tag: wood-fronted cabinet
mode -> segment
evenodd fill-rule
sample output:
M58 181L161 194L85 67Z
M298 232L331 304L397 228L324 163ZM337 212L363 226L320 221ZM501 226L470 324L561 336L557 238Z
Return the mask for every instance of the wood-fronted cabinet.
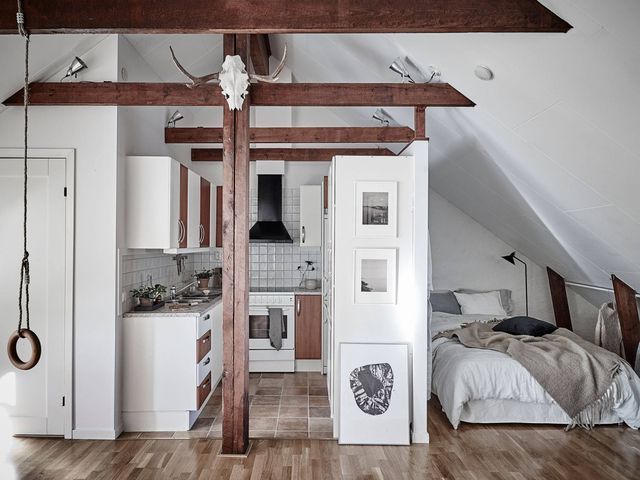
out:
M210 182L201 177L200 182L200 247L211 247L211 230L212 224L211 220L212 208L212 195Z
M322 220L323 216L322 189L322 185L302 185L300 188L300 246L310 246L317 247L322 245Z
M125 201L126 205L125 235L127 248L162 249L167 253L177 253L181 249L196 249L214 247L213 241L218 225L216 210L217 206L217 187L205 179L170 157L130 156L126 159Z
M322 299L321 295L296 295L295 300L295 358L302 360L317 360L321 359L322 340Z

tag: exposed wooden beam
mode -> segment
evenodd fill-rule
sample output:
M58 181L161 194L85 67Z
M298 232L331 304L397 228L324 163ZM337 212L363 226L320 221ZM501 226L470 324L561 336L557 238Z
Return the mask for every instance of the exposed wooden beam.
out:
M626 360L633 366L636 360L636 354L640 340L640 320L638 311L637 292L631 287L614 275L612 275L612 280L614 292L625 353Z
M249 402L248 398L249 354L248 331L249 240L249 134L250 94L245 98L243 110L237 111L224 109L223 120L223 156L223 352L224 369L223 386L223 415L222 454L244 454L248 449ZM246 63L249 49L248 35L224 35L224 54L239 54Z
M414 119L415 139L426 139L426 107L422 106L416 106L414 113Z
M571 318L566 291L565 279L559 274L547 266L548 279L555 317L556 326L570 330L572 330L572 325Z
M269 39L267 34L256 34L250 36L251 63L252 63L254 72L260 75L269 75L269 59L271 55L271 51Z
M321 106L336 107L367 106L388 106L473 107L473 102L449 84L444 83L434 84L325 83L295 84L251 84L250 91L253 106ZM191 89L182 84L172 83L144 83L83 82L79 83L34 83L30 85L30 106L43 105L140 106L227 106L218 85L206 85ZM20 90L3 102L7 106L21 106L24 91Z
M306 33L354 33L383 32L427 33L466 32L566 32L571 26L535 0L396 0L392 2L385 0L319 0L272 0L268 2L238 2L218 0L183 0L179 2L164 0L84 0L80 9L77 0L30 0L25 2L26 27L33 33ZM0 34L16 34L16 2L0 2Z
M252 148L250 151L250 161L265 160L308 161L330 161L335 156L343 155L376 156L395 156L395 153L388 149L384 148ZM223 160L223 149L217 148L195 148L191 150L191 160L199 162L202 161L208 161L219 162Z
M401 127L253 127L250 131L250 143L404 143L413 140L416 134L410 127ZM197 128L165 128L165 143L221 143L223 136L223 128L195 127Z

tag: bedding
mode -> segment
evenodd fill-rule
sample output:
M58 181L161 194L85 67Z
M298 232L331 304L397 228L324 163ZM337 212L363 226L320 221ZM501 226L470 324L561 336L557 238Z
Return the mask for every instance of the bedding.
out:
M491 292L481 293L466 293L454 292L456 299L460 306L461 311L463 315L472 314L486 314L491 315L506 316L507 314L501 303L500 293L496 290Z
M446 290L442 291L434 291L430 293L429 300L433 312L440 312L460 315L462 312L454 294L451 290Z
M498 351L466 348L457 339L437 338L439 333L453 330L474 322L488 322L499 319L490 315L456 315L436 313L432 315L431 330L434 337L432 348L433 353L432 390L438 397L445 413L454 428L458 428L460 421L488 421L492 423L509 422L570 423L570 419L550 396L525 368L508 355ZM628 365L623 361L619 384L620 392L612 403L610 411L606 411L597 423L611 423L623 421L632 428L640 428L640 380ZM509 405L509 410L495 410L491 407L504 403ZM550 413L544 416L545 408Z

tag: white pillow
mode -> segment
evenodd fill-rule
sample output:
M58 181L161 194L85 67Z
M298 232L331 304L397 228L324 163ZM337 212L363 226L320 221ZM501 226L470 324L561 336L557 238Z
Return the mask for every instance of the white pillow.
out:
M454 294L460 306L462 314L495 315L505 317L507 314L502 305L499 291L493 291L491 292L470 294L454 292Z

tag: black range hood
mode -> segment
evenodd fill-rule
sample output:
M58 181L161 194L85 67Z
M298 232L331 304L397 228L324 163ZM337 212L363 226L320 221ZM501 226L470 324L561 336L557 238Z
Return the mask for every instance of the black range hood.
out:
M249 234L250 243L294 243L282 221L282 175L258 175L258 216L257 221L251 228Z

